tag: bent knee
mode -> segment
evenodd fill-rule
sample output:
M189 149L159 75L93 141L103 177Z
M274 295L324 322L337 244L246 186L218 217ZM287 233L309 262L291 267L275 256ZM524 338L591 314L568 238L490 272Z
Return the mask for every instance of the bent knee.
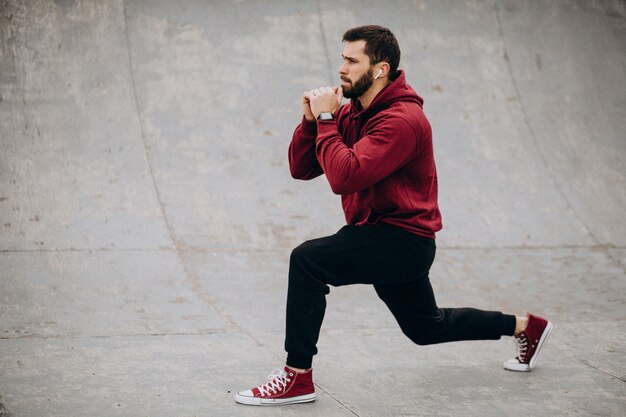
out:
M313 241L306 241L293 249L290 255L290 266L310 268L324 263L324 257L320 249L320 245Z
M436 338L432 335L422 332L410 332L403 329L403 333L413 342L418 345L423 346L429 345L437 343Z
M308 241L293 249L290 256L289 279L289 283L290 287L306 287L310 289L318 290L326 294L330 291L324 280L324 276L320 271L320 267L316 251Z
M306 258L308 258L317 251L311 241L306 241L301 244L293 249L290 256L290 259L295 260Z
M441 316L437 317L431 317L420 320L414 320L405 323L401 323L400 326L404 334L412 341L418 345L422 346L440 343L441 341L441 335L445 328L445 323L441 320Z

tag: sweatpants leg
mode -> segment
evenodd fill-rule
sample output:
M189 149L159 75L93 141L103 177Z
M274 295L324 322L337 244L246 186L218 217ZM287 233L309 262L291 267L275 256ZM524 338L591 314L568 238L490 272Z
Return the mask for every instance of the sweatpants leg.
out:
M421 279L407 283L395 284L378 284L374 285L378 295L386 304L400 326L404 334L418 345L425 345L466 340L498 340L504 335L513 335L515 324L515 316L507 315L497 311L486 311L473 308L438 308L436 304L429 278L426 276Z
M483 312L473 309L438 309L427 275L435 255L435 245L434 240L417 236L399 228L387 225L372 226L346 226L334 235L305 242L292 251L290 261L285 346L287 353L287 365L299 368L309 368L317 351L316 347L326 307L325 295L329 293L329 285L338 286L353 284L374 284L377 292L393 313L405 334L417 343L423 344L479 338L499 338L502 333L502 314Z

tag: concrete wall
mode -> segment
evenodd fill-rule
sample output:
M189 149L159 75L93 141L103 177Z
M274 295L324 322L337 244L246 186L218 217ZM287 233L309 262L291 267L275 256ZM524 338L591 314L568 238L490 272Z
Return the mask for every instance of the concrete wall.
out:
M282 332L288 254L302 240L333 233L344 223L339 203L323 177L307 183L291 180L285 156L292 131L301 118L299 100L303 90L338 82L342 33L351 26L373 23L389 26L398 37L408 81L425 100L425 110L433 127L444 225L432 277L441 305L472 305L521 313L528 309L548 315L561 326L547 369L519 399L528 407L517 415L621 414L625 408L623 395L626 304L626 14L624 1L192 1L0 1L0 396L0 414L31 415L241 415L252 411L233 408L231 390L262 382L254 379L282 359ZM517 392L518 380L475 371L476 363L468 363L450 373L463 399L451 404L438 394L451 384L440 372L467 355L485 363L501 352L490 343L477 355L472 345L420 351L403 339L392 318L369 289L361 287L332 292L320 349L321 402L297 415L398 415L426 409L430 415L503 415L511 410L494 389L505 395ZM418 375L431 382L409 400L388 389L378 399L350 387L349 378L366 379L359 369L388 376L387 367L371 367L372 356L388 355L388 366L409 382ZM419 372L406 374L406 355L412 355ZM585 395L581 387L597 387ZM336 366L349 360L356 366Z

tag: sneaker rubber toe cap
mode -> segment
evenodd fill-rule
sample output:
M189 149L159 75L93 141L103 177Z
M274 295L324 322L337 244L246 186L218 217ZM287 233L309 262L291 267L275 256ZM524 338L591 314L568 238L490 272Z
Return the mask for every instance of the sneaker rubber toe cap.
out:
M530 366L526 364L520 363L518 359L509 359L503 363L503 367L508 370L526 372L531 370Z
M242 391L236 394L235 396L235 400L237 403L249 405L256 405L260 404L260 400L259 399L254 397L252 390L248 389L249 390Z

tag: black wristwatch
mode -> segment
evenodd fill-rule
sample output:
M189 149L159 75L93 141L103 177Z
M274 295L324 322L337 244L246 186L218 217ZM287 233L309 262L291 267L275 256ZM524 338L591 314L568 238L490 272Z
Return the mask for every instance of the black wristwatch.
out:
M323 120L321 121L328 120L333 120L334 118L333 114L330 112L323 112L318 116L318 120Z

